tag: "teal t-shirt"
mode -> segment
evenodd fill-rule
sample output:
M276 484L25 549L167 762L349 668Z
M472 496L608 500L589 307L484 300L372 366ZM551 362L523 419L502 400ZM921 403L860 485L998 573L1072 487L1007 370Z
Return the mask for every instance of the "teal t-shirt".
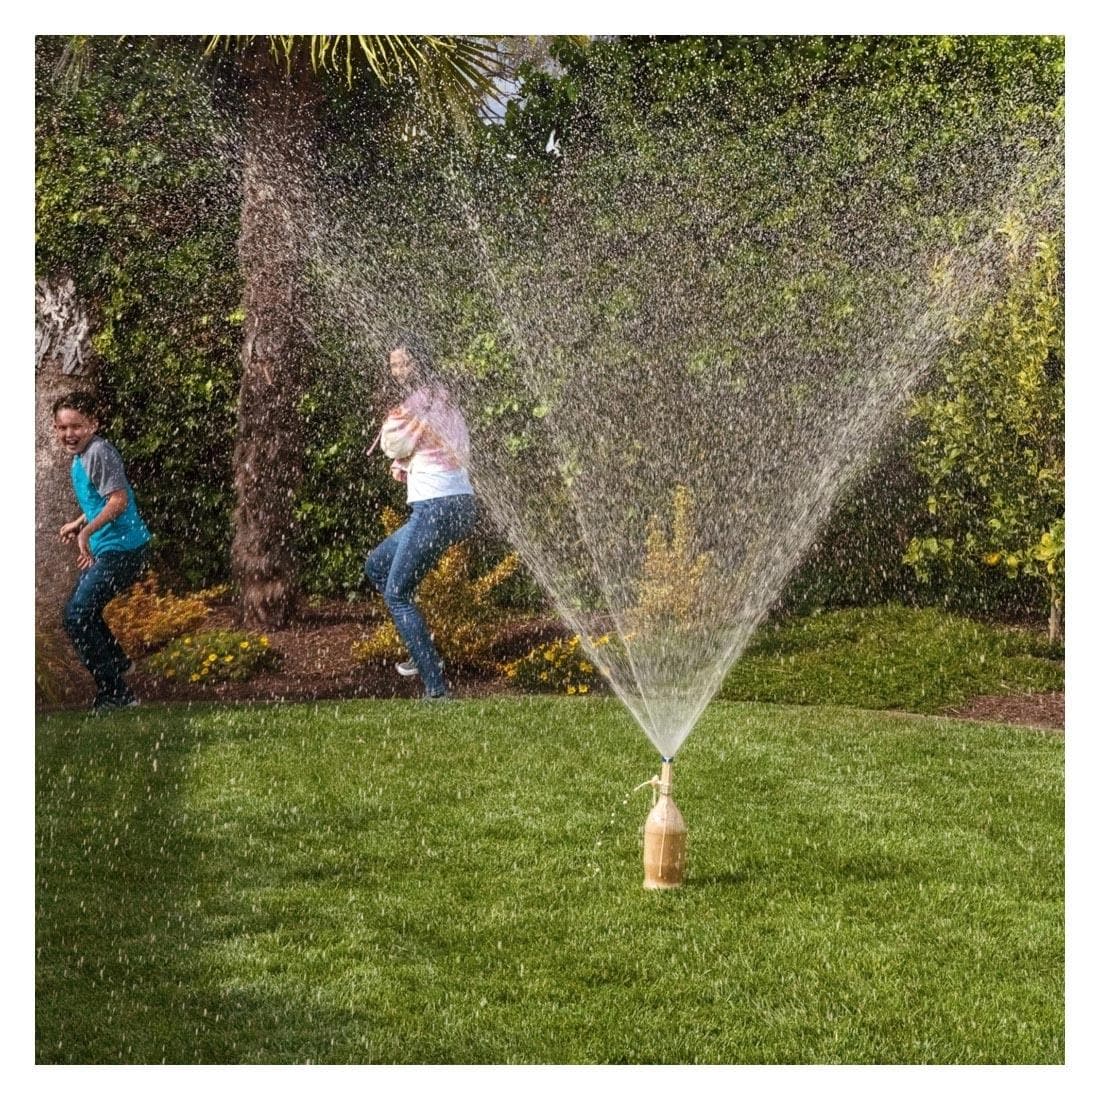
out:
M89 540L89 546L93 556L106 552L135 550L150 542L151 534L139 515L132 489L126 477L123 461L115 447L99 436L94 436L82 453L74 456L71 467L71 478L77 501L87 521L92 522L105 506L108 496L115 491L124 490L127 495L127 507L123 513L92 534Z

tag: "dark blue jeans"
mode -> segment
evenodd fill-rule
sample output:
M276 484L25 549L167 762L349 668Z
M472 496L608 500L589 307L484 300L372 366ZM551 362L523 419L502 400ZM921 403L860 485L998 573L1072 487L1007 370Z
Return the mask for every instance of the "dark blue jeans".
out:
M142 548L136 550L104 552L98 555L91 567L81 572L64 612L63 620L66 631L81 661L92 675L97 687L97 703L108 701L125 701L131 696L122 678L131 661L103 620L102 611L112 598L130 587L144 571L148 552Z
M410 657L416 664L428 696L445 695L446 687L442 664L428 628L413 599L416 588L446 550L468 534L476 519L476 504L473 495L464 494L429 499L412 503L412 514L407 522L370 552L366 559L364 571L375 588L381 593Z

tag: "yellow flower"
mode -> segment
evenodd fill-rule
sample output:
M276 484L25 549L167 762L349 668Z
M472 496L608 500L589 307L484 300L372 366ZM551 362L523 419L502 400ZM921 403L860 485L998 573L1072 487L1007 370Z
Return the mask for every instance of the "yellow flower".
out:
M190 678L190 681L193 682L199 681L200 677L198 673L193 673Z
M240 644L240 649L245 650L249 648L249 641L242 641Z
M183 644L186 645L190 645L191 643L191 638L189 637L184 637L183 640Z
M217 660L217 654L212 652L207 655L206 660L212 662Z
M223 661L226 663L230 663L234 660L234 656L231 654L224 656Z
M983 558L984 563L988 565L997 565L1001 558L1001 554L998 552L993 552L991 553L987 553Z
M269 641L266 635L262 635L259 640L261 645L268 647Z
M589 691L589 686L586 684L580 684L577 689L579 693L584 694Z
M567 694L571 695L576 694L577 689L571 684L567 686Z

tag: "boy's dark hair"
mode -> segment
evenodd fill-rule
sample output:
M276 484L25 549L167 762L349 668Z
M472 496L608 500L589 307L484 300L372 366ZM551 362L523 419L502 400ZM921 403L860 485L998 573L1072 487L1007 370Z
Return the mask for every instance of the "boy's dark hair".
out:
M101 417L99 403L95 395L88 391L82 390L76 390L62 396L53 403L52 412L54 418L61 409L71 409L87 417L99 421Z

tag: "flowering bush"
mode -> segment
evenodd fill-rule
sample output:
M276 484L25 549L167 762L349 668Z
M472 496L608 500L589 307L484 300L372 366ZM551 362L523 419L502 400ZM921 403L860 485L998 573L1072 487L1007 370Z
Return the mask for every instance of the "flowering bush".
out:
M557 639L534 648L525 656L503 666L504 676L515 686L531 691L548 692L563 692L570 695L584 695L602 687L604 682L598 670L583 648L579 634L566 639ZM594 640L596 647L606 646L610 640L610 635L604 635Z
M494 631L489 629L502 615L490 598L493 591L519 568L519 556L511 553L488 572L471 580L470 552L466 543L458 543L448 549L420 585L416 600L433 633L433 639L442 658L449 663L470 667L485 661L485 654L494 641ZM368 637L353 644L352 653L361 661L395 661L406 657L405 647L391 620L387 620ZM404 522L396 511L386 508L383 513L383 526L388 536Z
M230 680L242 681L250 679L256 672L276 667L280 656L269 647L269 642L266 636L248 632L229 630L215 630L177 638L150 658L147 663L148 670L168 681L194 683Z
M151 571L130 589L111 600L104 610L104 619L127 653L133 657L156 649L171 639L195 630L206 619L210 603L229 591L226 586L196 592L186 596L177 596L170 592L160 592L158 577Z
M651 516L648 527L645 556L639 578L637 603L629 612L627 620L635 632L643 636L669 631L684 631L699 620L700 611L711 605L707 592L716 582L712 568L712 554L699 551L697 544L694 496L689 489L681 485L673 491L670 519L658 514Z
M35 688L36 704L55 705L62 699L62 683L67 671L62 638L58 631L35 627Z

